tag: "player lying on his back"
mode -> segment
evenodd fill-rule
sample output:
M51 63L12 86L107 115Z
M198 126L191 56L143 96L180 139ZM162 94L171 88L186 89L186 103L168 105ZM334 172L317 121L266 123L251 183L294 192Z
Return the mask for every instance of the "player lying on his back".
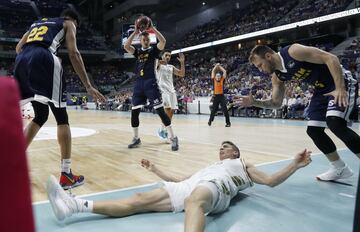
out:
M284 168L271 175L262 172L253 165L244 161L240 156L240 152L237 146L230 141L226 141L221 144L219 151L219 161L197 172L191 176L186 178L177 178L172 175L161 170L154 164L147 160L142 160L141 165L164 180L164 186L148 192L141 193L137 193L127 198L114 200L102 201L91 201L72 197L65 193L53 176L50 177L47 186L48 196L54 212L58 220L64 220L65 218L77 213L88 212L116 217L123 217L139 213L152 212L180 212L185 210L185 231L203 231L205 227L205 216L210 213L220 213L226 210L229 206L231 199L236 196L238 192L252 186L255 183L274 187L280 184L299 169L306 166L311 162L310 151L305 150L299 153L294 157L293 161Z

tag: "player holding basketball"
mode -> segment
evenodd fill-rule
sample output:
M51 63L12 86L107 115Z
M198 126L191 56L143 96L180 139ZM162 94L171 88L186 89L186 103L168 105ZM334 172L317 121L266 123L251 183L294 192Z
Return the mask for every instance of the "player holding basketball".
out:
M138 133L140 109L146 104L147 98L153 106L166 128L170 136L171 144L171 149L174 151L178 150L178 138L175 136L171 126L171 121L169 117L165 112L162 101L161 94L156 77L156 60L159 56L160 52L165 48L166 41L162 34L155 28L153 26L151 20L149 23L149 29L154 31L159 42L155 46L150 45L149 33L145 31L140 33L138 22L137 20L135 23L135 30L129 37L124 46L124 49L129 53L134 55L137 60L136 67L136 79L133 92L132 103L133 104L131 112L131 125L134 132L134 136L132 142L128 146L128 148L137 148L141 143ZM140 34L141 48L134 48L131 44L135 36Z
M316 145L326 156L333 166L326 172L317 176L318 179L327 181L347 178L353 175L352 171L343 161L339 156L335 144L325 132L326 126L340 139L345 143L348 148L360 158L360 136L351 129L347 127L347 122L356 102L358 87L357 81L353 78L350 72L342 68L337 57L334 55L316 48L305 46L298 44L294 44L283 48L277 53L267 46L259 45L254 47L250 54L249 61L253 64L261 71L265 73L272 74L272 98L268 100L256 100L251 96L240 97L239 101L242 106L253 106L265 108L280 108L284 97L285 89L284 82L291 80L304 81L315 86L315 91L309 107L309 116L310 120L307 127L307 133Z
M139 213L152 212L180 212L185 210L185 231L190 232L195 232L204 231L205 225L205 215L212 213L221 213L228 209L231 199L236 196L238 192L250 187L255 183L274 187L282 183L299 169L306 166L311 162L310 151L305 150L297 154L294 158L292 162L282 169L271 175L266 174L259 170L253 165L244 161L240 156L240 152L237 146L230 141L226 141L221 144L219 152L219 157L220 161L197 172L193 175L187 178L177 178L161 170L154 164L147 160L142 160L141 165L164 180L164 186L148 192L138 193L128 198L115 200L101 201L94 202L78 198L71 197L66 193L60 187L53 177L50 177L47 186L48 196L54 212L58 220L62 220L65 218L77 213L88 212L116 217L123 217Z
M47 120L49 112L49 106L53 113L57 122L57 132L58 142L60 146L62 163L61 164L61 170L60 184L65 189L78 186L84 183L84 176L73 175L71 171L71 135L66 108L66 97L65 80L62 74L62 68L60 59L56 55L57 51L64 40L68 51L70 60L76 72L79 76L87 91L94 99L105 100L105 97L98 92L91 84L88 77L80 54L76 45L76 27L80 26L79 16L73 10L65 10L60 18L52 18L35 21L16 46L17 57L15 63L15 77L18 81L20 87L23 105L31 100L33 106L35 117L28 125L25 130L25 136L28 147L35 136Z
M163 102L165 110L171 121L174 113L178 108L177 95L174 87L173 78L174 75L178 77L185 77L185 57L181 52L177 58L180 63L180 70L172 65L168 64L171 58L171 54L168 50L162 53L162 59L158 62L157 71L157 76L158 82L162 95ZM167 139L168 134L163 124L158 133L161 139Z

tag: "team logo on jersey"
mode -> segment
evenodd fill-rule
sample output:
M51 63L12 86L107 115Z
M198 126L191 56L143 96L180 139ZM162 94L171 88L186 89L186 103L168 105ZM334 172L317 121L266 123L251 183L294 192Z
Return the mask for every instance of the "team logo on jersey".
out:
M287 65L288 68L293 68L295 66L295 62L292 60L290 60Z

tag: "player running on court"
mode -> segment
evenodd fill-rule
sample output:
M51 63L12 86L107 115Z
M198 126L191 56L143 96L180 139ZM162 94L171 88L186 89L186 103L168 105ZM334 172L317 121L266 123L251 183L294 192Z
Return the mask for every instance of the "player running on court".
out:
M271 175L266 174L259 170L253 165L244 161L241 157L238 147L228 140L222 143L219 152L219 161L205 168L200 170L188 178L175 178L172 174L164 172L154 164L147 160L142 160L141 165L164 180L164 186L148 192L138 193L130 197L122 199L95 202L78 198L73 198L66 193L60 187L53 177L50 177L47 186L48 196L54 213L58 220L62 220L74 214L88 212L116 217L124 217L139 213L154 212L181 212L185 209L185 231L190 232L195 232L204 231L205 225L205 217L207 214L220 213L228 209L231 199L235 197L239 192L249 187L253 186L253 183L274 187L282 183L299 169L306 166L311 162L310 151L305 150L297 154L291 163L277 172Z
M155 45L150 45L149 33L145 31L141 33L140 32L136 22L135 25L135 30L129 37L124 46L124 49L129 53L134 55L137 60L136 65L136 79L133 92L132 103L133 104L131 112L131 125L133 129L134 135L132 142L128 146L128 148L137 148L141 143L138 132L139 124L139 117L141 109L147 102L148 99L151 105L152 104L157 113L160 117L170 136L171 144L171 148L174 152L179 149L178 138L175 136L171 126L171 121L164 109L160 91L156 77L156 60L158 59L160 52L165 48L166 41L162 34L150 23L150 29L154 31L159 42ZM136 35L140 35L141 48L134 48L131 44Z
M173 76L184 77L185 75L185 57L181 52L177 58L180 63L180 70L172 65L168 64L171 58L171 53L168 51L164 51L162 55L162 59L158 62L157 71L157 77L159 86L162 94L162 98L165 110L171 121L174 113L178 108L178 104L176 92L174 86L173 80ZM164 140L167 140L168 134L164 125L162 127L158 133L159 137Z
M353 175L352 171L343 161L338 155L336 146L329 136L325 132L326 126L340 139L344 142L347 147L360 158L360 136L348 127L347 123L350 119L349 117L355 106L358 90L358 85L356 80L352 76L350 72L342 68L338 58L332 54L313 47L305 46L298 44L294 44L283 48L277 53L267 46L261 45L255 46L250 54L249 61L261 71L268 74L272 74L272 98L268 100L256 100L251 96L240 97L239 101L242 106L254 106L264 108L280 108L284 97L285 90L285 86L284 82L292 80L303 81L315 86L315 90L309 106L309 120L307 128L307 133L311 138L315 144L326 156L333 166L326 172L317 176L318 179L327 181L347 178Z
M34 111L35 117L28 125L25 130L26 144L28 147L40 129L48 119L49 106L54 115L57 123L57 137L61 152L61 171L60 184L65 189L78 186L84 183L84 176L73 175L71 169L71 135L66 108L66 97L65 80L63 76L61 61L56 55L58 49L64 41L72 64L87 91L95 100L100 100L104 101L105 97L96 90L92 85L87 75L82 58L76 46L76 28L80 25L79 16L72 10L66 10L62 13L60 18L45 18L34 22L16 46L17 58L16 56L14 74L19 84L22 98L22 105L31 101Z

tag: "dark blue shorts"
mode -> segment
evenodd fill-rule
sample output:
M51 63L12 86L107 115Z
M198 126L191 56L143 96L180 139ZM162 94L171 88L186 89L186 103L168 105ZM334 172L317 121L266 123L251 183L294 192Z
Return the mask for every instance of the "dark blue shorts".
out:
M147 104L147 99L153 107L156 109L163 106L161 94L160 90L158 86L157 81L155 78L150 78L146 79L139 77L137 77L133 91L132 104L133 104L132 109L137 109L142 107Z
M351 73L350 76L345 77L345 83L349 98L348 97L349 105L346 107L341 107L334 103L334 96L324 96L323 93L315 92L312 98L308 109L309 115L308 114L309 119L308 126L326 127L326 116L334 116L342 118L346 120L346 121L350 121L355 118L350 117L355 114L351 114L355 109L356 105L356 101L358 96L358 91L359 87L357 81L351 77Z
M65 81L62 74L63 72L60 59L45 48L37 45L29 45L24 47L22 52L16 57L14 75L18 82L20 87L22 102L24 104L33 100L43 103L52 102L57 107L65 107L66 100Z

